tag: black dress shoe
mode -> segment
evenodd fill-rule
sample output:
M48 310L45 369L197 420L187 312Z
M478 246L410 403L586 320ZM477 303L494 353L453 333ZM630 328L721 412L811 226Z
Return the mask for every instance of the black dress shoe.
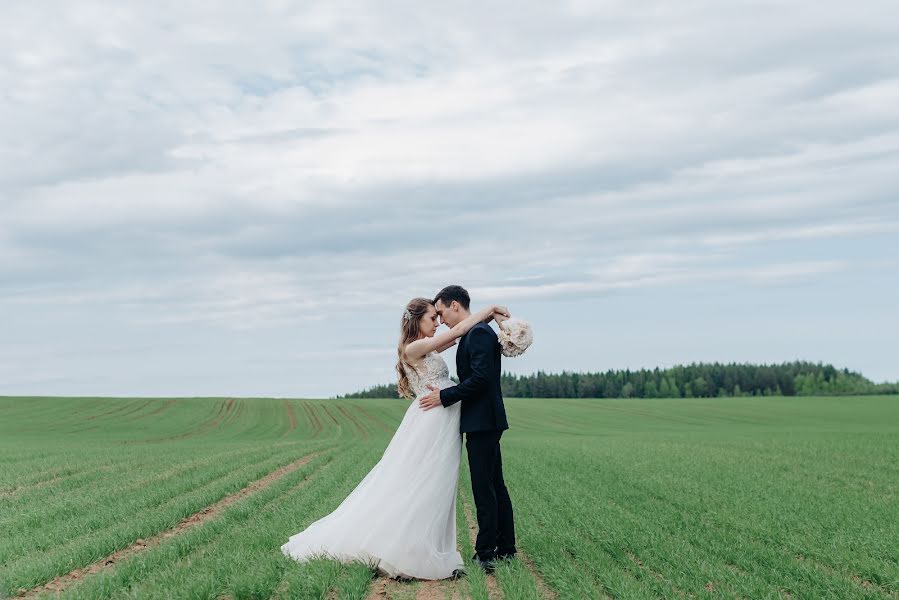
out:
M454 570L450 578L452 580L457 580L463 578L467 575L465 571L462 569L457 569L455 570Z
M476 557L473 562L484 570L486 574L493 574L495 570L495 561L492 559L486 561Z

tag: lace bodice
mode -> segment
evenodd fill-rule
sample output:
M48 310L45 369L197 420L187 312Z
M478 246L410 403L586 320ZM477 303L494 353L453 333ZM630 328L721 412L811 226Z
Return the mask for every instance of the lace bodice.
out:
M433 385L441 389L453 386L455 383L450 379L448 367L445 361L439 353L433 351L427 354L417 368L409 369L409 367L404 365L413 393L418 397L431 391L428 385Z

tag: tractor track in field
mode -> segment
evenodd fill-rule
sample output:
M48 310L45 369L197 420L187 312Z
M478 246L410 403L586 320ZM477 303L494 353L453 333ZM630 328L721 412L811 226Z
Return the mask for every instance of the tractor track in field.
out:
M633 551L628 548L624 548L624 553L634 566L628 565L621 565L627 570L633 572L633 566L637 567L637 571L650 576L663 585L670 587L677 597L683 599L690 597L686 592L666 579L664 575L656 569L644 563ZM715 590L716 588L713 582L710 581L705 584L705 589L710 592Z
M337 410L347 418L353 424L355 428L363 439L367 439L369 436L368 432L357 418L357 417L344 407L342 406L337 406Z
M379 577L371 584L373 589L366 595L365 600L378 600L390 598L393 595L390 593L392 587L391 580L385 577Z
M230 473L221 473L196 488L176 491L170 496L158 502L136 507L136 510L145 511L155 511L178 500L183 496L198 489L205 489L227 478ZM42 520L31 518L25 528L32 530L39 529L44 520L51 521L58 515L67 514L67 507L57 505L43 511ZM104 533L120 524L114 521L107 521L99 525L90 531L91 536ZM121 494L111 489L105 489L101 498L106 502L114 502ZM69 538L56 544L57 548L77 543L77 538ZM0 521L0 531L5 527L6 523ZM72 516L70 512L67 516Z
M230 423L236 421L239 417L242 412L246 402L240 399L232 399L234 402L233 406L233 410L228 411L225 417L222 422L222 424L226 423Z
M329 455L320 466L319 465L315 472L311 474L288 489L281 495L288 496L297 490L305 486L310 478L321 473L323 471L329 468L334 459L334 455ZM324 452L327 452L333 450L333 448L322 449L318 454L320 455Z
M445 596L446 583L442 581L426 580L421 582L416 592L415 600L443 600Z
M618 596L612 596L612 591L601 582L592 571L585 574L586 583L595 589L603 600L617 600ZM568 549L563 547L561 549L561 554L568 563L570 567L576 570L584 570L585 566L578 562L575 557ZM632 580L636 581L632 572L622 568L622 572L629 576Z
M334 415L328 410L327 406L322 405L321 407L328 416L332 420L336 427L340 428L340 423Z
M313 407L308 403L304 402L303 405L304 410L308 416L313 429L312 437L314 438L321 434L323 430L323 427L321 422Z
M116 419L138 412L156 400L150 399L136 406L127 400L117 400L124 405L109 411L90 416L82 420L82 422L90 424L90 422L100 417L106 417L114 415ZM76 433L99 430L100 426L95 424L91 426L68 430L68 433Z
M229 398L222 403L219 411L215 417L202 423L196 428L188 433L189 435L184 437L191 437L194 435L199 435L208 431L214 430L217 426L230 418L235 402L235 398Z
M137 420L158 415L165 411L177 401L177 399L169 399L153 410L145 415L139 416L133 420Z
M290 582L287 577L283 577L278 585L272 592L269 597L269 600L279 600L286 595Z
M50 485L57 482L66 477L71 477L79 474L84 471L80 471L66 475L58 475L51 478L39 481L32 484L18 486L0 489L0 498L5 498L14 496L19 493L36 489Z
M271 499L266 501L260 508L260 510L266 510L270 505L287 496L299 489L309 484L312 479L321 477L323 472L327 472L334 460L334 454L324 454L336 448L330 447L320 450L313 454L312 457L325 455L326 460L298 482ZM289 581L285 574L280 582L268 597L271 600L277 600L282 598L286 594ZM206 542L192 548L185 554L181 556L173 566L177 568L189 563L192 555L211 542ZM226 600L233 597L226 594L218 597L216 600Z
M453 600L458 600L462 598L459 587L456 581L448 580L416 580L415 600L445 600L447 591L451 589ZM400 597L409 597L411 583L397 581L380 574L372 584L372 588L364 600L389 600Z
M131 491L147 487L153 483L166 481L180 476L195 469L208 466L212 463L220 462L236 455L240 455L247 452L243 449L239 449L226 452L213 456L209 456L185 463L180 464L173 468L166 470L145 478L134 481L126 486L122 487L123 491Z
M132 407L131 403L127 400L120 399L116 401L121 402L122 406L118 406L110 410L104 412L89 416L83 420L89 421L93 420L99 417L107 416L118 413Z
M462 596L460 580L415 580L418 585L415 596L415 600L445 600L447 596L447 591L451 591L451 600L462 600ZM409 597L411 583L394 580L379 572L372 583L369 593L365 596L365 600L389 600L400 597ZM461 553L461 548L457 541L457 546Z
M61 474L51 478L32 483L10 488L0 489L0 498L14 497L21 493L27 492L49 486L62 480L69 479L88 473L113 471L117 465L113 464L104 464L96 467L83 468L68 474ZM91 479L83 482L66 490L67 493L88 485L95 482Z
M798 562L808 562L816 569L831 576L851 582L866 594L870 594L872 590L882 594L887 597L892 598L899 598L899 593L879 584L863 578L861 576L853 574L849 575L838 570L834 567L818 560L801 554L793 557Z
M61 593L86 576L116 565L118 563L136 554L153 547L174 536L214 518L224 509L247 496L265 489L281 478L306 465L319 454L316 452L305 456L275 470L261 478L250 483L238 491L228 495L218 501L183 519L174 527L146 539L140 538L127 547L116 551L102 559L91 564L74 570L51 581L29 590L20 589L15 598L31 598L46 592Z
M471 545L474 549L476 542L476 533L477 529L475 524L476 522L473 517L471 508L466 499L463 499L463 507ZM485 582L490 600L503 600L504 594L497 584L495 576L491 575L485 575Z
M57 474L45 479L26 484L16 485L5 488L0 488L0 498L13 496L21 492L32 490L47 486L66 478L74 477L90 470L91 469L86 467L72 471L73 472L62 474Z
M131 415L135 413L139 413L141 410L155 402L155 400L151 399L129 409L115 415L117 419L127 415Z
M124 410L124 408L118 408L109 412L91 416L84 420L85 422L98 418L96 417L115 415L115 421L121 420L127 422L136 421L159 413L176 400L171 399L160 407L146 414L137 414L126 419L120 418L137 413L152 403L156 402L156 399L150 399L145 402L137 406L131 407L131 410ZM68 432L72 433L98 430L100 426L95 426L71 430Z
M380 428L389 433L393 433L394 430L389 427L382 421L370 413L361 406L357 406L357 407L361 414L365 416L368 420L377 424Z
M285 435L289 434L296 430L298 424L296 415L293 406L287 399L283 399L283 403L287 413L289 422L289 429L285 433Z
M549 600L555 600L558 598L558 594L548 586L539 573L534 562L525 554L519 550L516 555L522 562L533 577L535 581L536 587L541 598Z
M225 420L234 416L232 409L235 402L235 398L230 398L219 403L219 409L216 415L202 422L195 427L189 430L177 435L160 438L155 438L151 440L143 440L149 442L157 442L183 439L203 434L213 430Z
M463 596L462 587L459 580L423 580L418 582L415 596L415 600L444 600L447 596L447 591L451 592L451 600L460 600ZM383 576L378 576L372 584L372 589L364 600L388 600L402 593L405 597L403 588L408 585ZM519 551L517 557L533 577L539 597L544 600L557 600L559 595L546 584L533 562L526 555ZM472 548L475 544L477 529L470 504L464 498L462 502L465 516L465 522ZM485 582L490 600L504 600L504 594L493 575L485 575Z

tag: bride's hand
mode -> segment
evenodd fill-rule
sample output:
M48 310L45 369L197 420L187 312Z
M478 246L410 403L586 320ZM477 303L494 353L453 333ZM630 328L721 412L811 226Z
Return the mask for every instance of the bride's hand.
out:
M493 305L493 311L494 315L500 315L506 318L510 318L510 314L507 307L500 305Z

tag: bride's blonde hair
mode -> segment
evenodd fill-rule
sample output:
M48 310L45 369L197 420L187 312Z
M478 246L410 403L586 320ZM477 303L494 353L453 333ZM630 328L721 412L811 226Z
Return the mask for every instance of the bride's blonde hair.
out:
M414 399L415 395L408 378L406 369L413 370L414 368L407 360L404 352L407 345L419 338L421 334L420 325L421 318L427 314L429 307L433 306L433 302L425 298L414 298L408 303L401 319L401 334L397 350L398 358L396 369L398 376L397 390L400 396L409 399Z

